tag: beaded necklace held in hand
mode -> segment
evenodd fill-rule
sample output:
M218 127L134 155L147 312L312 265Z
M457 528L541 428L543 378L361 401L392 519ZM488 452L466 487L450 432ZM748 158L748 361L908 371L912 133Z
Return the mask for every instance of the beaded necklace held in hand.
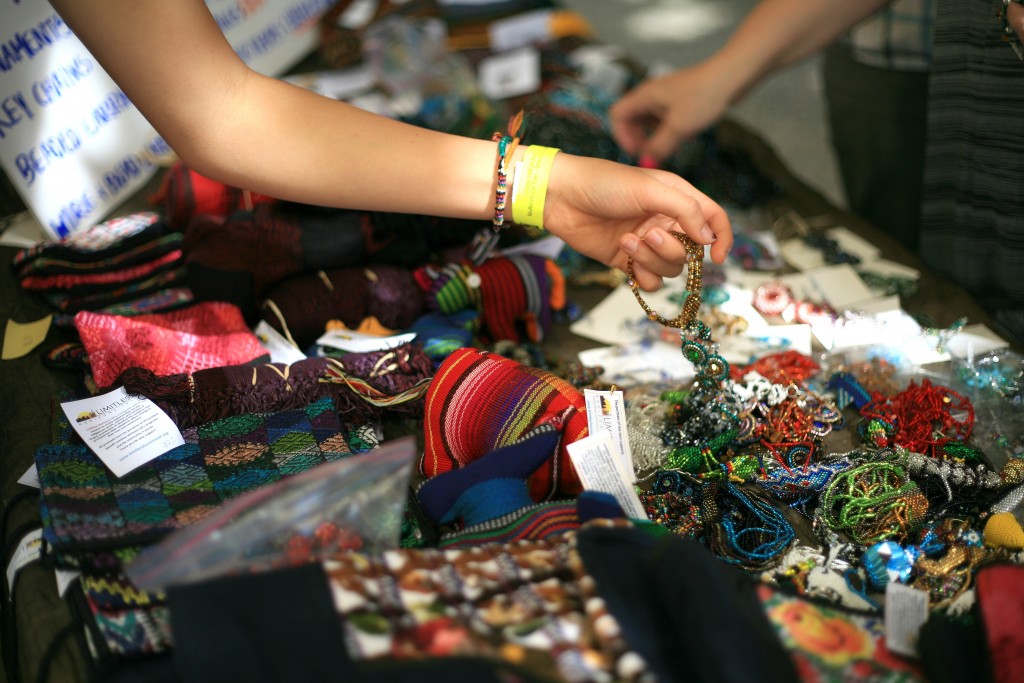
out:
M650 308L640 295L630 259L627 265L627 282L649 319L680 330L682 355L698 370L694 388L688 395L665 397L679 411L685 411L683 423L662 431L662 439L672 447L665 460L669 468L658 473L653 494L645 501L661 523L684 535L695 533L699 524L702 539L720 559L752 571L759 571L776 563L796 535L792 527L763 492L740 489L734 482L753 479L760 469L757 459L748 455L736 455L728 448L736 442L741 399L723 388L730 375L729 363L718 354L708 325L696 318L701 302L701 268L704 248L681 234L673 233L686 247L688 255L686 294L680 314L670 321ZM684 508L677 499L670 507L662 497L687 491L695 507Z
M682 233L670 231L685 247L687 254L686 296L680 314L671 319L664 318L651 308L642 297L639 292L639 285L634 274L632 257L628 258L626 271L628 284L641 307L649 319L657 322L667 327L684 328L695 322L701 303L702 271L702 265L704 254L704 248Z

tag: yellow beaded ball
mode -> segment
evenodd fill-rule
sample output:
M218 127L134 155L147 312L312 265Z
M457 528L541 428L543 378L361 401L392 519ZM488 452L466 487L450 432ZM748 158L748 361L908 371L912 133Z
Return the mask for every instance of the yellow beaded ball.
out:
M983 534L985 546L1015 550L1024 549L1024 530L1013 514L1006 512L994 513L986 522Z

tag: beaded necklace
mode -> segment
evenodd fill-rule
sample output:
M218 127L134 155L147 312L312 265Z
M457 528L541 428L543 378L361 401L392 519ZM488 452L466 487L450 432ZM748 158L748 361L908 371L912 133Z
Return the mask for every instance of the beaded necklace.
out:
M877 420L892 431L885 445L898 445L912 451L933 455L941 454L943 447L952 441L964 442L970 437L974 422L974 408L969 400L952 389L932 384L926 377L919 385L913 382L904 390L891 397L877 396L859 411L868 422Z
M793 528L781 513L764 494L754 489L741 489L730 482L713 482L706 485L700 493L700 509L703 516L705 541L713 552L721 559L731 564L738 565L750 571L760 571L777 563L796 536Z
M909 477L905 468L897 463L881 461L861 464L838 473L824 489L818 511L822 523L831 530L846 532L856 543L865 544L893 538L905 538L923 523L928 512L928 500Z

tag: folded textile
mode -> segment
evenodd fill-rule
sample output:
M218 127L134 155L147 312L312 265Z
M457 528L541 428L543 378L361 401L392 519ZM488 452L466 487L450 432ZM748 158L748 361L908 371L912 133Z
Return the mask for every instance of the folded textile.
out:
M381 558L353 552L338 556L323 565L341 621L349 654L357 660L391 657L398 659L471 655L484 659L515 661L548 680L606 681L648 681L648 663L626 639L615 615L610 613L577 548L577 534L570 532L540 540L526 540L503 544L494 543L468 549L393 550ZM172 593L169 603L173 619L177 601ZM628 524L601 520L592 524Z
M321 464L378 446L376 431L364 421L343 425L327 397L300 409L267 413L254 413L217 420L183 431L185 443L118 479L88 447L75 445L45 445L36 450L36 464L40 481L40 502L44 539L57 554L73 554L150 543L209 514L225 500Z
M70 588L73 598L70 603L79 611L79 617L92 626L94 635L99 635L92 642L95 655L101 663L114 663L118 658L157 654L172 649L170 619L164 595L138 591L125 576L119 574L97 575L84 574Z
M86 229L79 231L60 241L54 242L44 242L17 252L12 260L12 266L17 271L29 267L34 260L45 257L75 262L89 262L110 257L149 241L166 233L168 229L167 225L161 221L158 214L151 212L140 212L108 220Z
M582 491L582 486L566 450L568 445L586 436L588 431L584 398L581 392L562 379L549 372L527 366L493 353L471 348L464 348L451 353L436 371L425 398L424 430L425 442L419 471L426 477L432 477L466 465L499 448L512 445L533 429L544 424L554 425L561 434L561 440L553 455L529 476L530 496L537 502L557 496L574 496Z
M133 247L123 247L119 253L84 260L80 258L70 259L47 255L42 255L25 263L18 271L19 277L65 274L81 275L119 271L131 266L136 266L153 261L173 251L179 251L183 236L179 233L171 233L158 236L151 240ZM150 228L159 227L157 223Z
M378 414L381 405L395 412L421 413L423 396L432 373L431 364L417 344L406 344L387 351L362 354L348 354L342 358L311 357L292 364L270 363L255 365L231 365L160 377L145 368L129 368L116 378L114 386L123 386L128 393L147 397L163 409L180 429L232 415L290 409L322 397L333 398L338 413L368 416Z
M564 277L553 261L533 254L492 257L476 267L465 264L452 264L440 269L425 267L415 270L414 277L424 291L427 308L449 315L467 309L475 309L480 312L481 332L493 340L519 341L524 337L535 342L540 342L550 330L554 311L565 307Z
M1024 567L1010 564L1001 564L987 567L979 570L976 589L980 616L992 666L993 679L999 682L1020 681L1024 675L1024 608L1024 598L1021 593L1021 587L1024 582Z
M174 267L184 256L179 248L161 254L150 261L119 269L95 272L62 273L42 275L30 275L21 279L20 286L24 289L37 291L59 289L81 291L84 287L98 288L121 285L150 276L163 270Z
M325 270L291 277L277 284L268 292L264 307L264 320L289 337L301 348L306 348L324 333L328 321L337 319L350 329L355 329L367 316L373 316L385 327L396 329L410 326L423 312L422 297L410 270L396 266L375 265Z
M92 291L87 288L81 288L43 292L43 296L55 308L64 313L76 313L83 310L87 310L97 313L118 313L113 310L104 310L121 304L129 306L131 301L145 296L176 296L173 290L187 290L189 302L193 299L191 290L184 286L187 279L186 269L183 265L153 273L142 279Z
M201 175L181 162L175 162L166 172L157 191L150 199L151 204L159 207L171 226L182 231L195 216L209 214L217 216L227 216L239 210L251 210L255 205L271 203L277 200L265 195L229 186Z
M479 323L479 313L473 309L447 315L436 313L426 313L418 318L407 330L416 334L416 339L423 347L425 352L435 364L439 364L453 352L460 348L472 346L473 337Z
M229 300L240 306L250 320L258 311L258 304L273 285L293 275L317 270L361 265L387 242L380 242L367 213L288 204L264 204L247 211L237 212L228 217L199 215L187 225L183 246L190 271L190 285L200 300Z
M129 367L142 367L162 375L166 375L248 362L267 355L259 340L247 326L238 308L231 304L219 302L204 302L174 311L130 317L80 312L75 317L75 324L87 352L95 382L100 388L110 386L120 373Z

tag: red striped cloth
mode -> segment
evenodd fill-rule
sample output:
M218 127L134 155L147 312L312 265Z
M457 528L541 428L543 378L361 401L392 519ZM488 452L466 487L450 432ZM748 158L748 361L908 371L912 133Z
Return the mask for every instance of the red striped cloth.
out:
M565 447L588 434L585 405L582 393L565 381L549 372L523 365L505 357L474 348L462 348L449 355L436 372L427 394L424 420L425 444L420 466L422 475L429 477L463 466L500 447L508 446L537 425L551 423L558 427L562 436L556 455L537 470L529 479L530 495L537 502L557 496L575 496L583 490Z

